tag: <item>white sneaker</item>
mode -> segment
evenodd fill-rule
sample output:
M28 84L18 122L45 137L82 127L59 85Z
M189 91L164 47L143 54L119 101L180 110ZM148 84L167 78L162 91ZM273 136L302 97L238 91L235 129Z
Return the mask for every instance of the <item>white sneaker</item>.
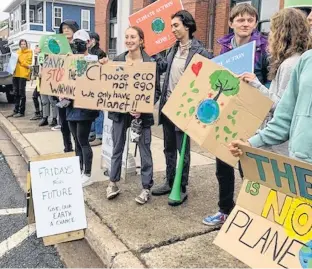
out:
M150 199L150 190L146 189L143 189L139 196L138 195L135 199L135 201L138 203L143 205L144 204Z
M60 131L61 129L61 125L56 125L56 126L51 128L52 131Z
M94 183L94 182L91 177L91 176L84 174L82 174L82 187L85 187L90 185Z

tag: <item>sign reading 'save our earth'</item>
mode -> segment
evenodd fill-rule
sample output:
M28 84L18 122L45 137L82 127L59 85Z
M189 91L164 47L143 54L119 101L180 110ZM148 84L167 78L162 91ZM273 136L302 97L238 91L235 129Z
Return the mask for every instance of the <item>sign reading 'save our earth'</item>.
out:
M32 192L34 204L35 217L36 221L37 237L42 237L80 230L87 227L82 187L79 160L79 157L69 157L63 158L32 162L30 164L30 169L32 184Z

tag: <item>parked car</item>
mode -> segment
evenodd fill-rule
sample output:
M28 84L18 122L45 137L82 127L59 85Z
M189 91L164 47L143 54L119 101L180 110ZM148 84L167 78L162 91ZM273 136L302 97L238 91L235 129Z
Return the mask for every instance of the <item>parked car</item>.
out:
M12 76L9 72L5 71L10 59L11 54L9 53L5 53L7 54L1 54L0 57L0 92L2 92L6 94L7 99L8 103L14 103L13 81L13 77Z

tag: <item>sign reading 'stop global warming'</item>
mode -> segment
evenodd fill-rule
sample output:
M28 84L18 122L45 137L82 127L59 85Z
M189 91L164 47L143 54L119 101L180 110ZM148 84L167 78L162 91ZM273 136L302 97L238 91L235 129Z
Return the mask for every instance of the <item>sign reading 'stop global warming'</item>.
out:
M144 32L146 37L145 42L145 49L147 53L151 56L156 54L169 48L174 44L176 40L174 36L171 31L171 16L178 11L183 9L182 5L181 0L159 0L149 5L145 8L131 15L129 19L131 25L140 27Z

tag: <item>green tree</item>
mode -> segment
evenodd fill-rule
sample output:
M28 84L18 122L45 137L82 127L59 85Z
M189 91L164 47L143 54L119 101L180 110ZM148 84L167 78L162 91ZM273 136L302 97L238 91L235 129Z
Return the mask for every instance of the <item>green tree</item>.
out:
M222 93L226 96L232 96L236 95L239 91L240 80L229 72L230 71L224 70L218 70L211 74L210 78L210 82L211 86L214 91L218 91L218 94L213 98L216 102Z

